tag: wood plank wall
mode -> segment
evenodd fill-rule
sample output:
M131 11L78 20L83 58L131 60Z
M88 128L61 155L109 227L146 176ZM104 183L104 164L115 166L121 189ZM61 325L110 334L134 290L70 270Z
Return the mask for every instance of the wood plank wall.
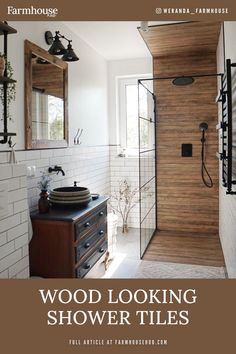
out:
M191 86L179 87L172 85L170 81L164 80L154 81L154 91L157 96L157 222L159 230L170 230L196 232L218 233L218 161L216 156L218 136L215 127L217 123L217 106L215 102L217 88L216 77L204 78L197 78ZM192 74L207 74L216 73L216 60L215 53L206 53L192 53L179 56L171 56L154 58L154 76L176 76ZM200 158L201 148L199 124L204 121L208 123L207 139L206 164L212 177L215 186L211 189L204 186L201 177L201 163ZM188 143L193 144L193 157L181 157L181 143Z
M58 97L63 99L64 95L64 87L63 83L64 77L63 69L53 64L40 64L34 63L32 66L32 86L35 88L42 89L44 93L50 95Z

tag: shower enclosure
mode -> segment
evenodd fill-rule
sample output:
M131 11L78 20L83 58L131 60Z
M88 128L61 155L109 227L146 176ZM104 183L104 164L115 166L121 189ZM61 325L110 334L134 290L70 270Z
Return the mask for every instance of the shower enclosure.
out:
M139 100L138 98L139 105L138 109L139 119L139 182L140 204L140 257L142 257L156 229L156 153L156 125L155 96L153 93L153 81L148 79L138 80L138 90Z
M222 74L213 73L187 76L167 77L156 77L148 79L140 79L138 83L139 105L139 179L140 201L140 258L144 255L150 241L157 229L157 220L159 228L169 230L176 229L183 230L185 226L187 231L191 228L197 232L198 225L195 226L196 214L195 208L201 208L203 223L205 222L205 215L209 213L209 207L204 205L206 210L202 210L201 198L205 197L204 187L211 187L212 191L208 193L208 201L213 205L216 191L205 164L205 145L202 150L202 164L199 160L201 144L206 141L205 137L199 138L199 124L202 118L206 118L210 126L207 134L209 139L207 156L211 171L215 171L212 176L217 180L217 163L212 156L216 147L217 141L212 132L215 124L215 102L212 98L215 94L216 77ZM185 155L180 149L193 141L194 145L193 155ZM162 205L169 191L173 191L174 186L175 195L170 203L164 203L164 207L157 210L157 206ZM213 221L204 227L213 232L217 227L216 214L211 214ZM206 97L210 97L207 103L207 116L204 108L199 116L199 103L206 99ZM159 128L157 133L157 105L155 93L158 89L159 115ZM159 156L157 162L156 150L157 134L159 138ZM202 176L205 182L205 175L210 180L202 185L198 178ZM186 180L186 171L191 175L192 181ZM198 193L194 198L191 188L197 189ZM157 197L157 187L161 183L158 199ZM176 179L170 178L170 173L175 173ZM167 146L170 150L169 156L165 154ZM182 206L178 200L185 200ZM178 101L183 102L179 107ZM163 178L167 179L163 185ZM183 219L183 215L190 217ZM185 156L191 156L187 160ZM159 168L159 172L157 176L157 168ZM185 128L186 134L182 133ZM202 122L200 128L202 132ZM163 176L163 171L167 173ZM184 197L182 192L184 187ZM191 202L195 198L195 203Z

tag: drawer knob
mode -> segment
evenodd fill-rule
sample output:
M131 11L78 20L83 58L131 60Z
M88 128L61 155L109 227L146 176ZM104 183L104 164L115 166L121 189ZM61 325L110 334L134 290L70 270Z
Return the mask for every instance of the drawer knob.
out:
M103 216L104 214L103 210L102 212L101 210L99 213L99 216Z
M88 269L92 266L90 264L85 264L84 269Z
M88 223L87 221L84 226L87 227L91 226L90 225L89 221Z
M101 253L105 252L104 251L104 248L100 248L99 251Z
M84 248L89 248L90 247L90 243L85 243Z
M102 231L101 229L99 232L99 235L103 235L104 233L103 229Z

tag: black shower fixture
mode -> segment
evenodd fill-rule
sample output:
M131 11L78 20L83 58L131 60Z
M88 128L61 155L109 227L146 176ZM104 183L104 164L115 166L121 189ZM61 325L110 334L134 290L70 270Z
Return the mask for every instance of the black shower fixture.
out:
M173 85L178 86L186 86L192 84L194 82L194 78L190 76L179 76L181 77L177 77L172 81Z
M199 128L201 132L206 131L208 128L208 124L206 122L202 122L201 124L200 122Z
M77 55L75 53L73 49L71 43L73 41L68 39L58 31L55 32L55 36L54 37L50 31L46 31L45 34L45 40L47 44L51 46L48 51L50 54L55 55L62 55L62 60L69 62L78 61L79 59ZM62 38L68 42L67 48L65 48L61 41Z
M213 186L213 182L211 177L207 169L205 162L205 142L206 144L205 132L206 132L208 128L208 124L206 122L202 122L199 126L199 129L202 133L201 142L202 146L201 151L201 174L202 180L205 186L209 188L212 188ZM207 175L208 181L206 178Z
M149 28L148 23L148 21L141 21L140 26L141 31L146 32L148 32Z

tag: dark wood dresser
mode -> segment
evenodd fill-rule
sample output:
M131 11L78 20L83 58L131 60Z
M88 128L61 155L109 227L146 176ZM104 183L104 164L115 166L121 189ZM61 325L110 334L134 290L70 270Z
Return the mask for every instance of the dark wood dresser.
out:
M36 212L31 213L31 217L33 229L33 236L29 246L30 262L30 272L31 276L38 276L48 278L83 278L86 274L106 252L108 244L107 239L107 197L99 197L98 199L90 202L88 206L82 209L70 209L54 208L50 209L49 213L43 214Z

